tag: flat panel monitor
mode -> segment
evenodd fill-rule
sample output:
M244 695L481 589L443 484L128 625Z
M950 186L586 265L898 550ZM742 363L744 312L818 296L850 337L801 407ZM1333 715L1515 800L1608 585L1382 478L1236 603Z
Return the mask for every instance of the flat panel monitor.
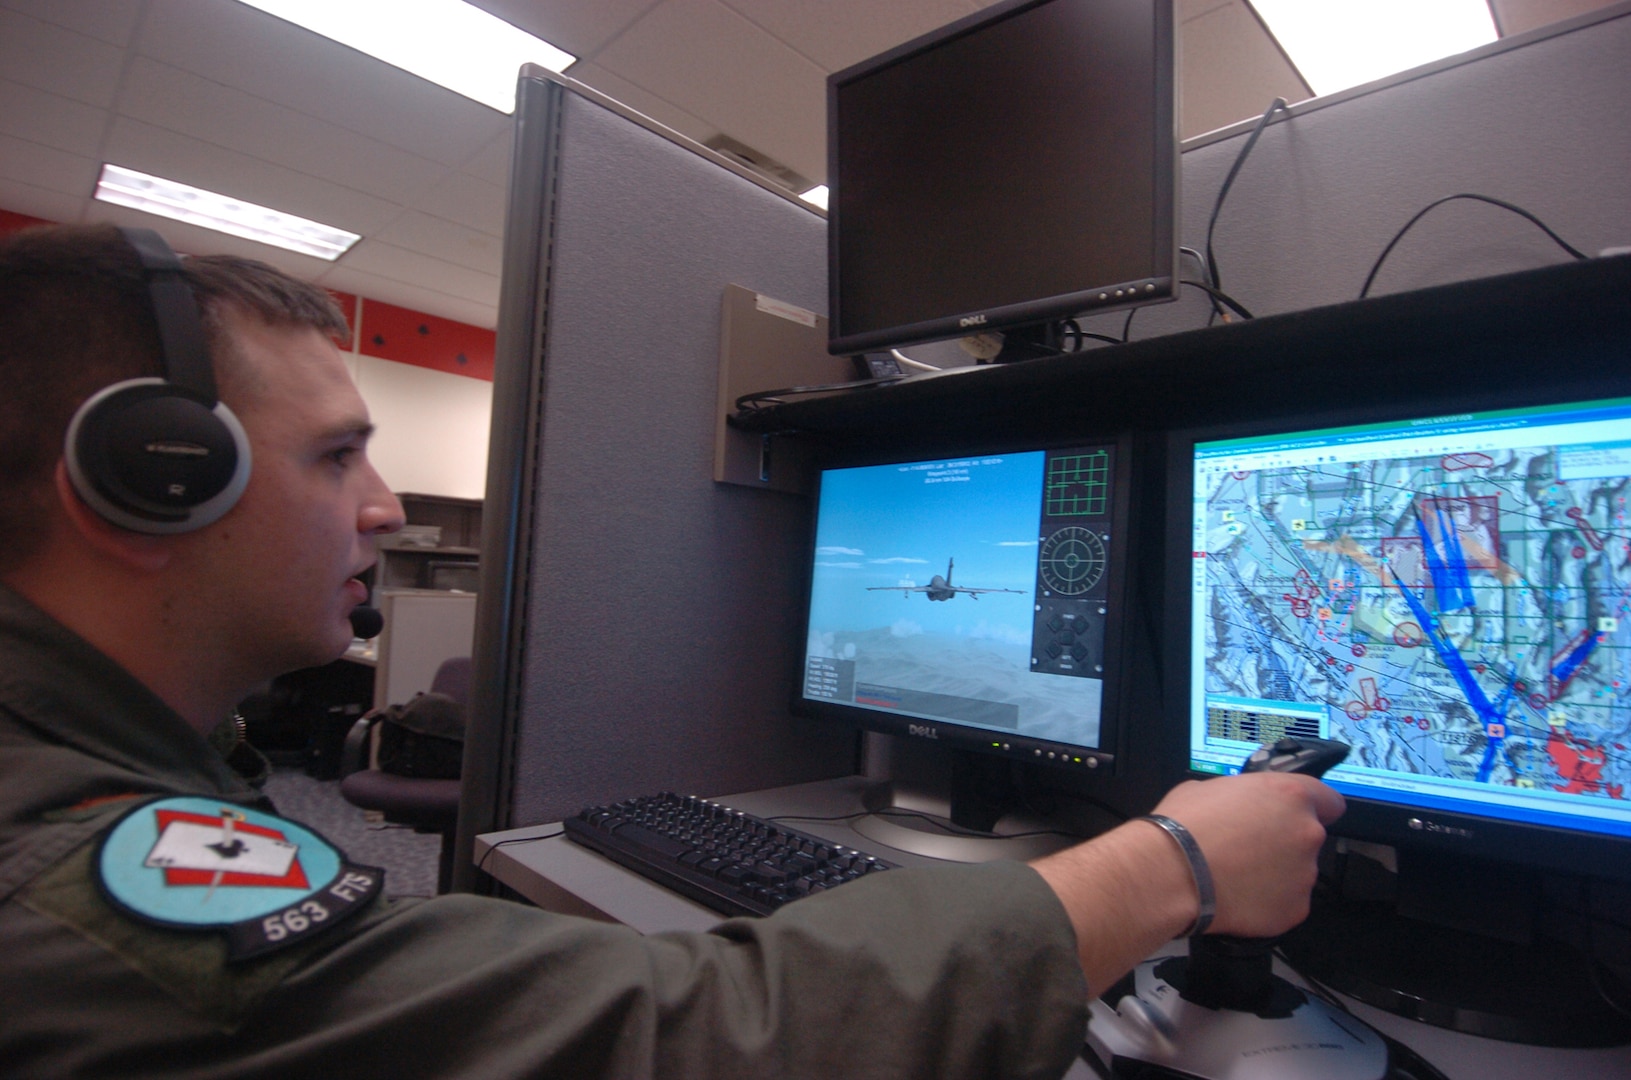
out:
M999 759L1045 766L1077 776L1109 773L1115 758L1125 566L1126 446L1114 440L1062 447L832 467L821 471L816 503L803 668L795 705L801 712L845 720L865 728Z
M1252 747L1286 734L1338 739L1353 746L1349 758L1326 778L1350 800L1339 834L1394 847L1401 891L1437 876L1450 891L1452 920L1469 932L1521 938L1528 928L1496 925L1515 901L1510 891L1536 874L1631 881L1631 427L1631 398L1424 416L1345 426L1180 438L1173 454L1183 471L1173 503L1190 509L1183 560L1188 566L1187 689L1184 720L1191 771L1234 773ZM1443 967L1472 983L1469 951L1508 967L1487 976L1488 993L1507 993L1517 958L1486 940L1444 958ZM1413 939L1401 931L1373 949L1375 962ZM1467 1016L1497 1007L1486 1003L1462 1008ZM1590 985L1581 967L1563 979Z
M829 77L829 236L830 350L838 355L987 331L1042 325L1081 313L1170 299L1176 287L1177 202L1172 0L1022 0L999 4Z

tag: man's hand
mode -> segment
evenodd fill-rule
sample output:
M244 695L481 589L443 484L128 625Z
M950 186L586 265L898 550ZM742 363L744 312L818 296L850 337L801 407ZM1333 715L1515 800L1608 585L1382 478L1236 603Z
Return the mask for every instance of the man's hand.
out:
M1320 781L1296 774L1257 773L1213 780L1185 782L1168 793L1155 810L1188 828L1211 869L1218 901L1212 931L1254 937L1274 936L1291 928L1306 918L1325 826L1341 815L1345 806L1341 796ZM1094 840L1038 860L1033 866L1058 894L1076 930L1080 957L1091 988L1101 990L1146 956L1194 923L1199 900L1187 861L1172 837L1153 823L1134 820Z
M1309 777L1280 773L1261 773L1214 781L1190 781L1171 790L1154 811L1175 819L1191 831L1211 869L1217 893L1217 909L1212 931L1250 937L1269 937L1285 932L1305 920L1317 871L1316 859L1325 837L1325 826L1339 818L1345 802L1333 788Z

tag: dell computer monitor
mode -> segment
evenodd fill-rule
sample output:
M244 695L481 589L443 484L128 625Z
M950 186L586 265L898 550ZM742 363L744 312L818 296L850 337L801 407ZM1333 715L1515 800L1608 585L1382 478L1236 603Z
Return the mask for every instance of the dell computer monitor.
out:
M1178 688L1192 772L1235 773L1252 748L1285 735L1338 739L1353 749L1326 779L1349 800L1337 834L1394 848L1403 889L1407 870L1481 882L1450 914L1467 931L1508 905L1507 886L1526 878L1631 878L1631 412L1628 399L1401 417L1351 426L1279 425L1273 430L1177 437L1174 504L1189 507L1181 561L1187 565L1186 685ZM1442 964L1470 983L1467 951ZM1372 952L1405 947L1396 933ZM1486 941L1468 952L1504 956ZM1566 978L1590 986L1579 968Z
M1176 287L1177 201L1172 0L1013 0L996 5L828 78L830 215L829 226L830 351L840 355L983 332L1047 324L1078 314L1170 299Z
M821 470L809 571L808 614L796 709L936 746L1040 766L1076 777L1109 773L1115 758L1125 566L1126 445L1112 440L1015 452L878 462Z

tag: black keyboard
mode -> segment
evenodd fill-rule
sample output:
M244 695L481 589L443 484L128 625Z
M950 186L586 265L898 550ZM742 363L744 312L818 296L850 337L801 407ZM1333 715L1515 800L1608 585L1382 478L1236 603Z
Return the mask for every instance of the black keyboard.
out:
M726 915L767 915L788 902L896 866L865 853L700 798L667 792L586 809L563 823L567 838L601 853L640 874Z

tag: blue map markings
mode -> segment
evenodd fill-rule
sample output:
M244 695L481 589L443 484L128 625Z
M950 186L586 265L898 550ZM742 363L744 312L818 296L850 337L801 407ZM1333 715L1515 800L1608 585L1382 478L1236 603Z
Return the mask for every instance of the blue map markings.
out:
M1473 607L1475 603L1467 570L1467 562L1460 536L1448 514L1439 506L1434 511L1445 555L1440 556L1438 549L1429 535L1424 518L1418 513L1417 526L1427 563L1431 574L1440 611L1455 611Z
M1491 734L1491 725L1502 723L1505 708L1510 700L1513 684L1509 683L1502 697L1501 711L1492 705L1474 677L1467 663L1452 643L1442 634L1423 603L1402 581L1398 581L1398 588L1442 661L1452 674L1461 688L1469 705L1473 708L1488 737L1485 756L1478 769L1478 781L1487 782L1501 739Z
M1595 650L1602 639L1602 635L1595 633L1588 633L1583 640L1570 651L1559 664L1552 669L1552 674L1559 687L1564 685Z

